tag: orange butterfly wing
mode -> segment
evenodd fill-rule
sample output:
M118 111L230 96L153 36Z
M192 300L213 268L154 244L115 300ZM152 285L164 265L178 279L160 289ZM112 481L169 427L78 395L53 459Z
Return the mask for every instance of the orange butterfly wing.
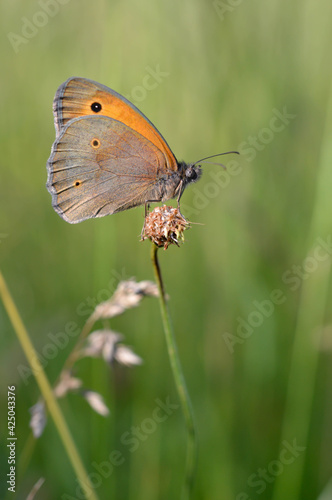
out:
M54 99L53 108L57 136L69 121L75 118L91 115L99 116L102 115L112 118L121 122L140 134L153 144L164 154L166 165L166 170L173 171L178 171L178 163L168 144L159 132L149 120L135 106L122 96L111 89L103 85L88 79L77 77L73 77L64 82L58 89Z

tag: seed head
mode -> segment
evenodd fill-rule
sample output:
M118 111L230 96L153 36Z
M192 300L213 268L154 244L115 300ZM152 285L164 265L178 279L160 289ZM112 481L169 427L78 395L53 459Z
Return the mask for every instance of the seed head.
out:
M146 216L141 237L142 240L149 239L155 243L159 247L163 246L165 251L171 243L179 246L179 241L184 240L184 235L183 237L184 230L190 227L189 223L182 215L178 209L170 206L163 205L162 207L157 207Z

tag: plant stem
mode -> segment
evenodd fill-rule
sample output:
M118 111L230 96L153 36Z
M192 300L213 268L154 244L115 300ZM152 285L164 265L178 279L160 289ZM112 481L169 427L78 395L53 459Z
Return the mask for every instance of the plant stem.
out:
M182 409L184 415L187 432L187 452L186 461L185 480L182 493L182 500L189 500L193 486L196 463L197 449L197 441L192 406L185 382L179 357L174 333L165 297L165 291L157 254L158 247L152 242L151 256L156 280L159 290L160 304L164 330L165 334L171 366Z
M66 451L69 459L75 471L80 484L87 498L91 500L98 500L86 471L77 450L67 425L49 382L40 363L36 352L31 341L14 302L11 296L1 272L0 273L0 295L13 327L16 333L36 380L42 394L47 405L49 412L52 417Z
M95 310L89 317L83 327L75 345L67 358L64 365L59 378L60 378L62 374L66 371L70 371L80 355L80 351L87 337L90 333L94 324L98 318L96 317Z

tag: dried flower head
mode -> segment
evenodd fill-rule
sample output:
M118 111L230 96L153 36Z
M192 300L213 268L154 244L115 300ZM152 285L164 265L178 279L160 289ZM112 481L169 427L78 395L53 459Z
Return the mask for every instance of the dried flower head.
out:
M94 391L89 390L85 390L81 392L83 393L82 394L85 399L94 411L105 417L109 415L110 412L104 401L102 396L98 393Z
M79 378L73 377L70 371L65 370L61 373L59 381L54 389L54 393L57 398L59 398L63 397L69 392L75 391L81 387L82 386L82 382Z
M114 354L114 358L117 362L126 366L131 367L129 366L141 365L143 362L142 358L135 353L127 346L122 344L118 344Z
M150 281L143 281L137 282L133 279L121 281L111 298L99 304L94 311L94 317L95 321L98 319L109 319L121 314L126 310L138 306L142 299L146 296L151 296L158 297L159 294L157 285Z
M127 366L140 365L144 361L128 347L119 343L123 339L122 335L111 330L97 330L89 335L86 342L86 347L81 350L81 357L87 356L94 357L102 357L107 362L111 364L116 361Z
M31 413L31 417L29 425L32 430L34 437L36 438L40 437L43 432L47 420L45 408L45 405L43 401L40 401L37 403L29 409L30 413Z
M45 478L42 477L38 479L38 480L34 485L26 498L26 500L33 500L35 497L37 493L45 481Z
M164 247L165 251L171 243L179 246L179 240L184 240L183 234L185 229L189 228L189 223L182 215L178 209L170 206L163 205L162 207L157 207L146 216L142 232L142 240L149 239L159 247Z

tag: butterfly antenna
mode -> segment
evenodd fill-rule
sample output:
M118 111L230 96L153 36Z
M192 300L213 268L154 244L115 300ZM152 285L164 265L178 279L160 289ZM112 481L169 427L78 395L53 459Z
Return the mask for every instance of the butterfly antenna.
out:
M217 162L204 161L206 162L205 163L213 165L221 166L224 169L226 169L226 166L224 164Z
M214 155L209 156L199 160L195 162L192 166L193 166L199 163L209 159L224 155L229 154L241 154L237 151L231 151L227 152Z

